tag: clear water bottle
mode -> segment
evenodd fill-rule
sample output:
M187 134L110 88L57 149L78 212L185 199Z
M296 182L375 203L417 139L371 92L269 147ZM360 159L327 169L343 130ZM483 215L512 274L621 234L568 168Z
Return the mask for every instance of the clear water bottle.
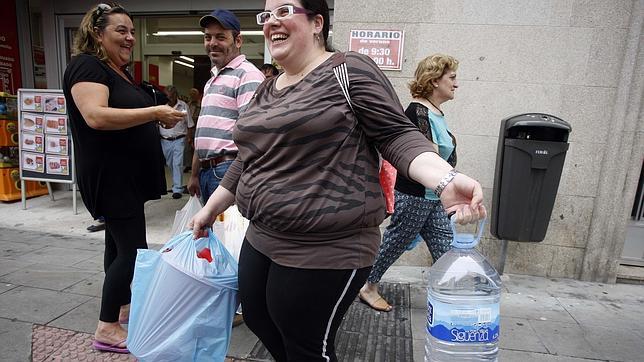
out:
M499 318L501 281L497 272L486 259L475 248L481 237L485 220L479 223L477 235L456 232L453 219L451 225L454 232L453 248L436 261L429 271L427 330L425 348L425 361L497 361L499 334Z

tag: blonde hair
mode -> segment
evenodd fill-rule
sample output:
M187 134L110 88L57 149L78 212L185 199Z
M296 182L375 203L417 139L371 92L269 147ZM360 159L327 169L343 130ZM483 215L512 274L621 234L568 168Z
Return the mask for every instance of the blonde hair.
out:
M432 81L440 78L448 71L456 71L458 67L459 61L452 56L441 54L433 54L420 61L415 72L415 79L408 84L413 98L428 98L433 92Z
M125 14L132 19L131 15L121 5L111 2L97 5L90 10L84 15L74 39L72 51L72 55L87 54L93 55L104 61L108 59L105 50L98 40L98 33L104 31L109 22L109 16L113 14Z

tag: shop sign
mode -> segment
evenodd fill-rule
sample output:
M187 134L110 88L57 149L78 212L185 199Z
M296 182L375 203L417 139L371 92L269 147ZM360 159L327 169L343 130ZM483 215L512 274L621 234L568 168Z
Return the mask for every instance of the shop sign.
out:
M18 43L16 14L15 7L15 1L2 2L7 4L4 8L5 14L0 22L0 90L12 94L16 93L21 84L20 57Z
M387 70L401 70L403 48L404 42L404 31L390 30L350 30L349 50L357 52L368 56L377 64L380 69Z

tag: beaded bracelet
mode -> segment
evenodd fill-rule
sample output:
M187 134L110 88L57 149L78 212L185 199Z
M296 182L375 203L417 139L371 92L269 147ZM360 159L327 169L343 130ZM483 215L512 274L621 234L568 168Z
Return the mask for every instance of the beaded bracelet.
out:
M444 189L454 178L458 172L454 169L452 169L441 179L438 185L435 189L434 192L437 197L440 197Z

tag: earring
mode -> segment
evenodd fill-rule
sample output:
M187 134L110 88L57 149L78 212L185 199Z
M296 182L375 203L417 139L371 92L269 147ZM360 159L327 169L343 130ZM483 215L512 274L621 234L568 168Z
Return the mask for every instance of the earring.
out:
M434 87L437 88L439 86L436 84L434 84Z
M314 33L314 38L316 42L320 42L320 37L319 33Z

